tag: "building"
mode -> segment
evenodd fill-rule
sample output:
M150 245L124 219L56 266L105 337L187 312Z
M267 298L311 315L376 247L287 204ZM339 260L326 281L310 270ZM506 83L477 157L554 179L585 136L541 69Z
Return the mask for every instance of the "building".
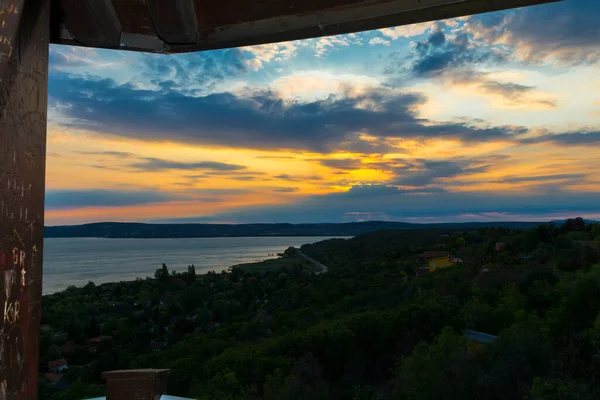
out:
M430 251L424 251L421 256L423 259L428 260L433 258L442 257L449 257L450 255L448 251L428 250Z
M106 340L112 339L112 336L104 335L100 335L102 336L99 336L88 339L88 342L97 344L102 342Z
M53 373L60 373L66 371L68 368L68 364L67 360L63 358L58 360L48 362L48 370Z
M428 260L429 272L433 272L437 270L446 268L451 267L455 263L451 261L449 256L443 256L445 257L440 257L432 258Z
M154 353L155 352L161 351L165 346L163 342L152 342L150 343L151 349Z
M497 336L476 331L468 329L466 329L464 335L467 340L467 353L472 354L477 351L484 347L484 346L497 340Z
M496 252L500 252L504 250L506 246L505 243L501 242L497 242L495 245L495 248Z
M62 355L69 354L73 352L76 349L77 345L72 341L68 341L59 348L60 351Z
M68 388L68 384L66 381L60 380L62 379L64 375L62 374L50 373L46 373L45 375L44 373L44 378L50 385L53 389L59 390L63 390Z

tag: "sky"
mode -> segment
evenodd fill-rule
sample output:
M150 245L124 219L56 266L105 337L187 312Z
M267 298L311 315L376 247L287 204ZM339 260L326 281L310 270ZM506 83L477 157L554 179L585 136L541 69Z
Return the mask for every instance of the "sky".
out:
M46 209L46 225L57 225L109 221L237 223L276 222L350 222L372 220L424 222L525 220L540 221L578 216L600 219L600 32L598 0L566 0L559 3L346 35L180 55L159 55L52 45L50 51Z

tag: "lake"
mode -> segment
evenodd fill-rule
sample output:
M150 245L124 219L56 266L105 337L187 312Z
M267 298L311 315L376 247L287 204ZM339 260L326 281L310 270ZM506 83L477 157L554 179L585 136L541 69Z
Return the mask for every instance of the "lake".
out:
M203 273L213 270L219 272L237 264L253 262L275 257L268 254L281 253L290 246L298 247L303 244L316 242L328 239L328 237L260 237L220 238L151 239L62 238L47 238L44 242L43 294L53 293L66 289L69 285L82 286L92 281L96 284L132 280L153 276L155 271L164 263L170 268L180 272L187 271L188 265L194 264L197 273Z

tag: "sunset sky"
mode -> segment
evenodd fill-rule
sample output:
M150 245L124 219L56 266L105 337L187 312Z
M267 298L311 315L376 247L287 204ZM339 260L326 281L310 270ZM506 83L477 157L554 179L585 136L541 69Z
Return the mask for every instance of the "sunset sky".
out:
M566 0L561 3L354 34L226 50L167 56L118 51L106 51L54 45L50 50L49 113L46 212L46 225L109 221L246 223L251 222L345 222L367 220L392 220L412 222L518 220L545 220L576 216L600 219L600 5L597 0Z

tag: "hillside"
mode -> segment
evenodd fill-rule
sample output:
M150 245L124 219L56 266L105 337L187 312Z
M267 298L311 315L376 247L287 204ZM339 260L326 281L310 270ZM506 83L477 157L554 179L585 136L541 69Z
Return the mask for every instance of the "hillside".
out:
M460 223L426 224L416 224L396 222L372 221L368 222L332 224L245 224L239 225L217 224L156 224L107 222L68 226L53 226L45 227L45 238L70 237L131 238L188 238L211 237L256 237L279 236L353 236L381 230L429 230L433 229L446 230L467 230L485 227L501 227L515 229L528 229L540 224L532 222Z
M171 368L168 386L170 394L200 399L255 400L313 399L406 400L452 399L471 400L592 400L600 397L600 224L586 224L580 219L556 226L545 224L530 230L490 228L443 234L434 230L373 232L345 240L335 239L287 250L278 262L233 267L227 272L196 275L194 265L184 272L169 271L166 264L150 279L73 288L43 298L40 347L43 374L49 362L66 358L70 367L62 379L70 385L66 390L42 382L40 400L73 400L104 395L102 371L138 368ZM445 250L462 259L452 267L421 275L422 253L433 250ZM302 253L328 266L327 273L313 274ZM494 339L484 344L473 343L472 332ZM88 338L103 338L100 344L90 343Z

